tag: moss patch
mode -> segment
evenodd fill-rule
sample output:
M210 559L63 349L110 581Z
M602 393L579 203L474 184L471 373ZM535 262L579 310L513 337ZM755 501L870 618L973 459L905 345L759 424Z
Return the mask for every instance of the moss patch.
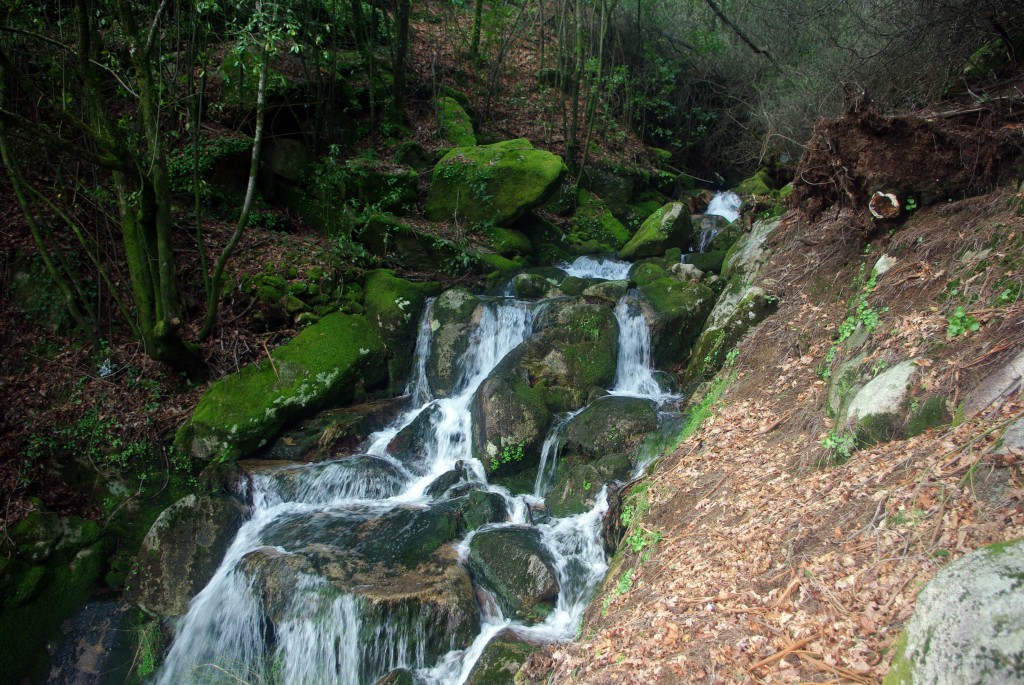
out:
M318 323L305 329L291 342L271 352L272 364L268 361L251 365L212 384L200 401L191 419L178 432L175 439L175 448L198 459L234 459L249 453L262 446L279 431L286 421L315 410L330 402L349 402L365 389L376 387L386 378L386 349L378 333L364 316L340 314L327 315Z
M397 390L405 383L411 363L417 335L417 326L426 298L440 294L441 286L438 282L415 283L396 277L393 271L382 269L368 273L364 287L366 316L374 326L389 351L388 367L389 383L392 390Z
M477 146L477 141L470 117L460 103L451 97L442 97L438 100L437 107L440 133L452 146L459 147Z
M660 256L673 247L683 249L690 243L692 236L692 226L690 217L683 203L670 203L661 207L647 218L637 232L619 252L620 259L633 259Z
M612 213L600 198L585 190L580 189L577 196L577 209L571 220L569 241L583 251L590 252L614 252L623 246L630 238L629 232Z

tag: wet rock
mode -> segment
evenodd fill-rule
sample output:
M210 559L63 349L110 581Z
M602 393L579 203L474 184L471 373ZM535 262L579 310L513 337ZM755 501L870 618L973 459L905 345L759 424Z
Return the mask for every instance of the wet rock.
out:
M918 596L913 615L896 644L896 652L884 685L910 685L914 683L973 683L979 685L998 685L1024 682L1024 594L1021 590L1021 570L1024 566L1024 542L1019 540L988 546L967 555L940 570Z
M560 517L572 516L584 513L592 508L603 481L600 474L593 465L579 462L571 459L565 459L559 465L558 474L550 491L545 497L545 505L553 516Z
M466 685L512 685L516 675L529 656L540 648L536 645L520 638L511 630L506 629L496 635L490 640L466 679Z
M599 459L607 455L630 453L635 456L640 440L649 432L656 429L659 421L656 405L653 401L640 398L617 396L607 396L596 401L573 418L566 426L561 445L561 454L578 456L588 461Z
M454 486L467 479L468 475L465 465L462 461L458 461L453 469L436 478L425 490L426 495L436 498L443 495Z
M242 519L243 509L235 500L222 496L191 494L181 499L161 513L144 538L137 559L137 570L129 580L128 598L150 612L166 617L183 615L187 612L189 602L210 580L237 531Z
M430 458L430 446L434 441L434 426L441 418L443 410L435 404L431 404L419 413L410 424L397 433L387 446L388 453L407 467L419 473L424 473Z
M614 304L627 293L630 283L626 280L615 280L613 281L603 281L587 287L582 293L583 298L598 300Z
M398 494L406 481L406 475L393 463L373 455L351 455L338 460L307 466L297 466L275 469L272 473L276 491L283 501L297 501L313 503L329 503L343 497L372 498L385 498Z
M471 335L483 315L483 305L466 289L454 289L443 292L436 300L431 311L430 325L433 332L430 351L426 364L426 372L431 391L435 397L449 397L454 394L462 373L460 363L469 346Z
M113 601L93 601L86 604L62 625L63 638L58 646L45 681L46 685L109 685L128 682L132 670L135 653L132 631L128 624L129 604Z
M421 313L427 297L438 295L442 291L438 282L416 283L396 277L392 270L378 269L367 274L364 287L365 297L364 304L366 316L374 326L383 341L388 352L388 371L390 388L397 394L405 386L413 356Z
M515 473L536 465L539 461L541 447L552 418L541 391L532 387L524 369L512 363L502 362L480 386L473 399L472 407L474 455L481 460L488 474Z
M513 292L518 299L526 299L531 300L540 299L544 297L556 286L539 274L521 273L512 278L512 288Z
M400 668L392 671L376 680L374 685L417 685L412 672L406 668Z
M704 285L696 282L681 283L672 278L664 278L652 282L640 288L643 311L651 331L651 348L652 364L657 367L667 367L682 362L687 358L705 320L714 306L715 300L713 292Z
M540 533L535 529L523 526L513 526L483 531L474 536L471 542L468 563L471 572L476 580L495 595L506 616L521 620L529 625L541 621L553 608L558 596L559 586L552 561L541 541Z
M570 223L569 241L581 254L605 253L616 252L630 239L630 233L614 215L601 198L581 188L577 195L577 207Z

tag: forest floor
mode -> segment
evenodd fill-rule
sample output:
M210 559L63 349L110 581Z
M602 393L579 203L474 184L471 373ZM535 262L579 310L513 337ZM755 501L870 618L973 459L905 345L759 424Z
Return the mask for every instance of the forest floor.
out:
M718 378L731 382L700 429L659 462L646 482L646 513L632 529L642 531L631 550L625 541L599 594L591 606L579 642L547 648L533 657L526 672L560 683L876 683L887 673L893 642L912 611L917 592L943 565L982 545L1024 536L1023 455L994 450L1005 427L1024 413L1021 396L910 439L882 443L845 455L822 446L834 425L825 412L826 390L820 367L860 289L858 277L884 253L898 259L867 298L880 317L866 362L880 369L914 358L923 389L946 396L955 408L982 378L1020 353L1024 340L1021 196L1008 190L918 210L905 224L865 234L854 210L829 211L813 222L792 211L770 240L773 253L758 280L781 299L779 311L741 342L734 364ZM959 305L980 324L977 331L949 335Z

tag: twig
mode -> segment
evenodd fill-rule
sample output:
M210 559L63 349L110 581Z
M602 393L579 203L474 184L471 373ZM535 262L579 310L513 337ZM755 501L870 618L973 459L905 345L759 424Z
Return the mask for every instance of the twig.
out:
M266 340L261 341L264 350L275 374L276 379L280 382L280 376L277 369L273 359L267 347Z
M792 643L782 650L760 661L753 665L746 668L747 671L750 672L774 662L798 650L804 646L822 637L821 632L798 641Z

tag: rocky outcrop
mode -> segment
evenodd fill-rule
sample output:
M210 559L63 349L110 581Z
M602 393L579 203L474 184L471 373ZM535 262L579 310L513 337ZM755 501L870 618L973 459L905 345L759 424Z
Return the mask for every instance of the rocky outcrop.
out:
M483 315L483 308L478 299L465 289L446 290L434 303L430 315L430 325L433 333L429 355L426 364L426 374L431 391L435 397L449 397L453 395L462 376L459 363L468 348L473 331Z
M912 617L898 641L889 672L884 681L885 685L915 685L921 683L971 683L977 685L1000 685L1024 682L1024 594L1021 590L1021 570L1024 566L1024 542L1019 540L985 547L965 556L942 569L919 594Z
M542 543L539 531L522 525L483 531L472 537L467 564L478 583L492 592L506 616L531 624L541 621L555 605L559 591L559 585L552 561Z
M496 635L490 640L466 679L465 685L512 685L516 675L529 656L540 648L536 645L519 638L513 631L506 629Z
M396 277L392 270L380 269L367 274L364 287L365 297L364 304L366 316L382 339L388 352L388 373L391 389L397 394L405 384L408 375L417 336L417 327L426 298L440 294L442 288L438 282L425 282L417 283Z
M611 454L636 454L638 442L648 433L656 429L659 423L656 405L653 401L641 398L618 396L607 396L597 400L577 415L566 425L561 444L561 454L578 456L587 461L593 461Z
M640 288L642 308L651 331L651 349L652 363L657 367L666 367L685 361L707 317L714 306L715 300L714 293L704 285L695 281L683 282L667 277L651 282Z
M456 220L472 223L492 222L499 226L509 226L527 211L542 204L556 189L567 169L561 158L548 152L536 149L524 138L488 145L456 148L443 157L434 170L426 208L426 217L434 221Z

